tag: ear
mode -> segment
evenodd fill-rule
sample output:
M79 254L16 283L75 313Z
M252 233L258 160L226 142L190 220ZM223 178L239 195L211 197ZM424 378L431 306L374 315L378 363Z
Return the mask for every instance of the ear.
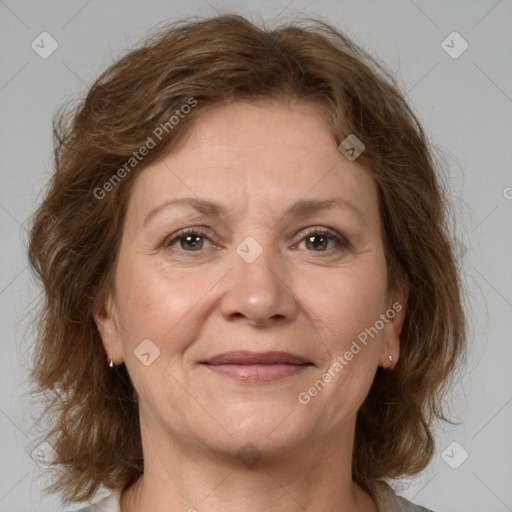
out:
M97 304L93 317L101 337L102 343L107 354L108 359L112 358L115 365L120 365L123 361L120 339L120 332L116 309L114 300L111 294L109 294L100 300Z
M397 290L392 290L388 293L387 308L384 314L383 320L385 323L383 333L379 365L388 370L392 370L397 363L400 356L400 335L402 331L407 311L406 305L409 291L408 287L405 285ZM392 360L388 359L391 355Z

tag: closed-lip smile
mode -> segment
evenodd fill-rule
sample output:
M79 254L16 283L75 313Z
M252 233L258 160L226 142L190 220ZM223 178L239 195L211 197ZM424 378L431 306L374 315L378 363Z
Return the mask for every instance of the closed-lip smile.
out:
M253 382L278 380L288 376L294 375L302 371L310 366L314 366L312 362L308 361L302 357L288 352L276 351L267 352L234 351L230 352L226 352L200 362L201 364L217 373L237 380L241 380Z

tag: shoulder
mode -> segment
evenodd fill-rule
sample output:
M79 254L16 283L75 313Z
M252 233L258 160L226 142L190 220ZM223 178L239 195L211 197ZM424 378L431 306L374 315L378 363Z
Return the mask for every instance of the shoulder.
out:
M431 510L419 505L414 504L405 498L396 494L389 484L382 480L373 483L372 486L371 493L377 505L379 512L435 512Z
M81 508L77 512L120 512L120 498L121 490L113 490L109 495L101 499L95 503L91 505Z

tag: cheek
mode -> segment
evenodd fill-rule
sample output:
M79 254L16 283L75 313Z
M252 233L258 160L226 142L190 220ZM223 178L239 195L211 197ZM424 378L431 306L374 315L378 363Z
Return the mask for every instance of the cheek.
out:
M143 258L134 258L129 262L120 262L117 278L117 293L118 315L123 327L123 341L133 349L139 343L144 339L149 338L163 351L174 351L179 349L180 344L179 340L180 326L205 292L206 283L199 277L199 273L189 276L185 281L179 276L179 272L171 278L164 269L152 264ZM173 344L164 344L164 340L173 339Z
M384 311L386 292L386 279L385 268L381 265L377 264L341 269L337 272L330 270L326 275L325 280L317 280L316 293L303 293L302 296L305 304L317 323L319 331L323 333L325 348L332 358L349 350L353 341L359 338L364 340L365 330L375 325ZM370 344L359 344L366 349ZM361 350L361 354L369 350Z
M318 317L318 329L321 334L322 345L321 349L325 356L318 371L318 376L309 383L310 387L302 390L311 400L308 406L324 419L326 427L342 423L350 416L354 415L363 402L368 393L374 378L380 354L380 336L382 331L377 332L372 329L384 311L386 292L386 275L381 272L378 267L353 269L333 275L326 281L330 285L317 294L308 298L307 306L313 312L312 317Z
M194 306L205 292L201 293L202 285L196 288L187 281L187 287L179 276L172 279L163 271L143 258L132 258L131 260L119 261L117 276L116 301L121 328L120 332L124 360L133 385L140 399L140 405L156 411L160 404L175 401L177 396L182 397L182 389L176 380L172 378L173 367L180 364L181 355L197 332L200 326L197 322L190 322L189 318ZM146 353L150 353L146 360L147 366L143 360Z

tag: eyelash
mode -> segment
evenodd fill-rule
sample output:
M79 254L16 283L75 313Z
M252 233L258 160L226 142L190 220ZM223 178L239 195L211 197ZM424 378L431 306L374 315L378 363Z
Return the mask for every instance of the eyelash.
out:
M335 242L337 247L323 251L318 251L319 254L326 253L330 254L332 250L337 251L341 250L343 248L348 248L350 245L345 237L333 230L325 228L312 228L301 238L300 243L304 242L309 236L315 235L319 235ZM166 238L163 243L163 247L166 249L175 249L172 246L181 239L191 234L197 235L210 241L206 230L202 228L185 228L177 233ZM201 253L201 250L195 251L187 251L179 249L177 250L184 253L191 253L188 257L194 257L194 253ZM307 251L310 252L318 252L316 251Z

